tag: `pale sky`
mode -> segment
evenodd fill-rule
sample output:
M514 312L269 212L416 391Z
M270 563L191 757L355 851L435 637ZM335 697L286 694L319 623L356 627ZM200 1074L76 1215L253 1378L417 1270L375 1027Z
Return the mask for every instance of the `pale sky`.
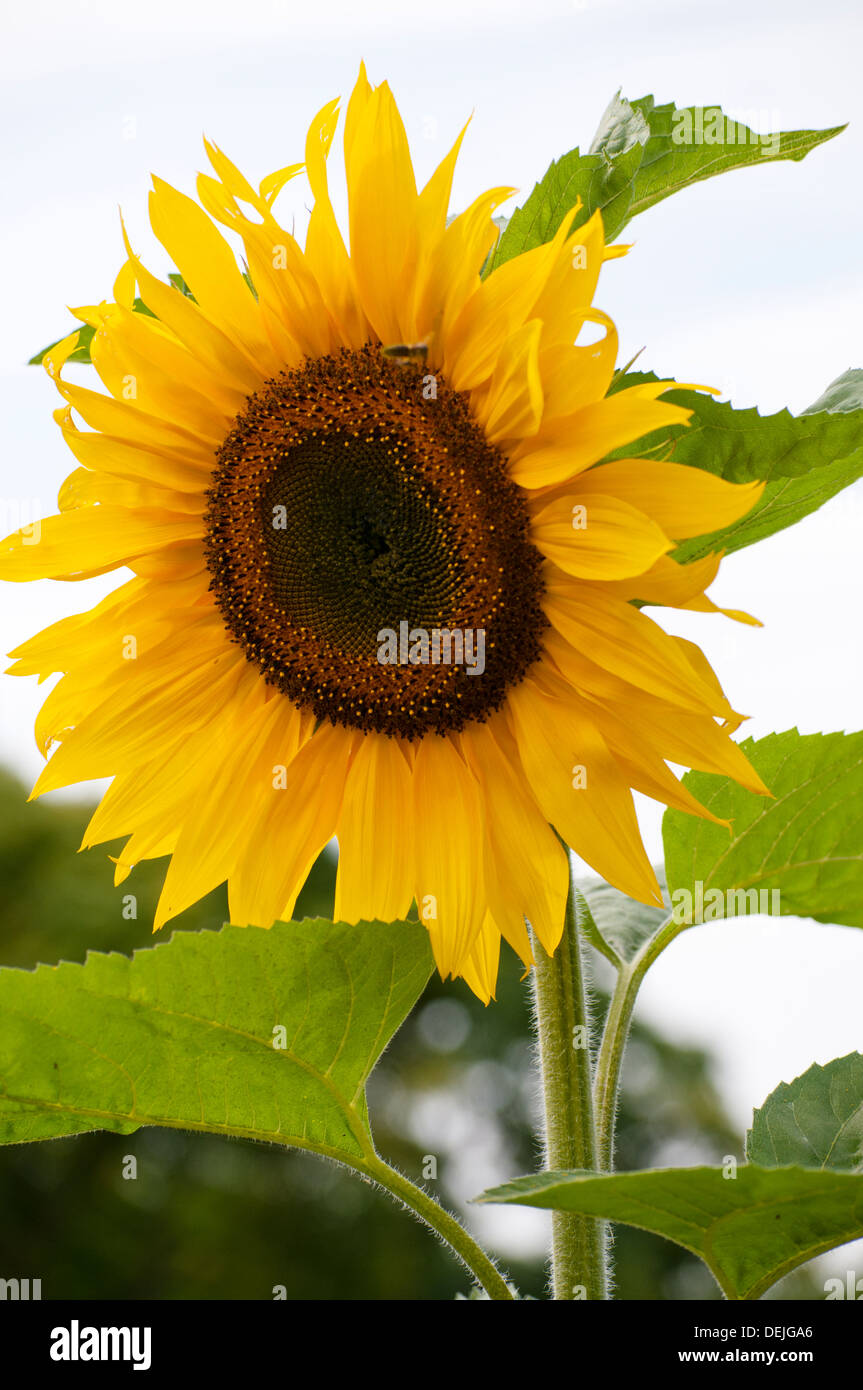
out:
M739 406L802 409L847 367L861 366L863 94L859 78L863 12L856 0L791 3L786 0L530 0L439 0L424 6L384 0L246 0L242 3L149 0L146 5L103 0L37 0L6 11L0 65L5 200L2 217L3 319L0 366L5 445L0 500L16 526L15 507L52 512L58 486L73 465L50 417L58 398L42 371L22 365L34 351L73 327L63 305L89 303L107 295L122 258L117 205L121 205L134 242L157 273L170 269L146 227L146 194L151 170L192 192L205 131L254 179L301 157L307 124L326 99L349 92L362 56L373 82L388 78L402 109L420 177L426 177L471 112L475 112L456 174L454 212L486 187L507 182L527 193L553 157L588 143L613 92L685 104L721 103L730 115L764 131L851 123L849 131L802 161L750 169L701 184L648 212L625 231L635 250L603 272L596 301L618 324L623 362L644 345L640 365L681 380L710 383ZM794 921L749 919L690 931L654 968L643 991L641 1012L675 1038L708 1046L719 1057L721 1087L740 1130L772 1087L810 1065L863 1047L859 1004L863 971L863 932ZM715 616L662 616L665 627L700 642L755 736L794 725L805 731L859 728L862 673L858 614L863 487L859 483L799 526L728 559L711 596L759 615L766 627L749 629ZM78 585L3 586L2 651L66 612L81 611L116 582L109 577ZM31 730L40 697L34 681L0 680L0 758L31 780L40 768ZM650 851L660 856L659 811L647 804L643 823ZM303 223L302 195L280 202L280 215ZM471 1173L476 1191L498 1175Z

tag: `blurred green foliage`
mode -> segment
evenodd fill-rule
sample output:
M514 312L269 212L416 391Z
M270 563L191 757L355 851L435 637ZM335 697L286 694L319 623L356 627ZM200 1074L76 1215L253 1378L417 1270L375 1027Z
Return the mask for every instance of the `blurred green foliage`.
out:
M43 1298L271 1299L280 1285L288 1299L450 1299L469 1290L469 1278L430 1233L384 1194L320 1158L271 1146L148 1128L130 1136L100 1134L0 1149L0 1276L42 1278ZM524 1215L463 1205L483 1188L537 1167L537 1109L529 1010L520 964L507 949L496 1002L485 1009L461 983L443 985L435 976L369 1084L370 1111L380 1152L418 1182L436 1165L437 1177L426 1184L447 1204L467 1214L526 1296L543 1297L547 1272L540 1244L548 1215L531 1213L531 1235L517 1259L507 1236ZM112 886L111 845L75 855L91 808L81 803L26 803L26 791L12 777L0 773L0 870L3 886L0 964L27 968L39 961L82 960L89 949L130 952L146 946L166 862L141 864L119 889ZM742 1151L712 1084L710 1060L699 1050L674 1047L654 1032L637 1025L628 1053L618 1146L620 1168L716 1161ZM701 1263L669 1243L629 1228L616 1231L617 1297L625 1299L718 1298L718 1291ZM297 916L332 916L335 857L329 849L320 857L298 903ZM216 928L228 915L221 889L176 919L173 930ZM782 1286L783 1297L820 1296L804 1272ZM130 1154L138 1161L136 1179L123 1178Z

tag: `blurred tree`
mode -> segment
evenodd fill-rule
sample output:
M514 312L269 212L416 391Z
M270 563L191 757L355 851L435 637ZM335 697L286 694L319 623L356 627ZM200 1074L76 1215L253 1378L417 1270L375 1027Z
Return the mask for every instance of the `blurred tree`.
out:
M288 1299L450 1299L470 1286L466 1275L429 1232L370 1185L314 1156L256 1144L152 1128L127 1136L100 1134L0 1149L0 1275L41 1278L44 1298L270 1299L281 1285ZM489 1185L535 1168L537 1107L528 1003L519 963L507 953L496 1003L485 1009L461 983L444 985L435 977L371 1079L369 1097L378 1146L387 1158L482 1226L485 1240L498 1240L503 1263L524 1294L541 1298L545 1285L544 1254L512 1256L506 1247L512 1212L464 1208L464 1200ZM152 944L151 922L167 861L144 863L117 889L108 857L120 844L75 854L91 808L67 801L26 803L26 792L12 777L0 772L0 872L3 888L0 964L29 968L39 961L82 960L88 950L130 951ZM617 1151L621 1168L714 1161L741 1150L712 1083L710 1061L702 1051L675 1047L640 1025L629 1048ZM625 1299L712 1298L719 1294L701 1263L665 1241L627 1228L616 1229L617 1297ZM297 916L332 916L335 855L329 849L319 858L298 903ZM174 929L218 928L228 913L221 889L176 919ZM805 1271L783 1285L784 1297L822 1297ZM136 1159L137 1177L124 1177L130 1155Z

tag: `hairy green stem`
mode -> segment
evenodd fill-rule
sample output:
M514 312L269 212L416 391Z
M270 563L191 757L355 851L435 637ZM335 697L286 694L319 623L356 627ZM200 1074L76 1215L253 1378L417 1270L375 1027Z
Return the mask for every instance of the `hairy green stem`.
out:
M664 950L689 924L676 922L670 918L665 921L631 961L620 969L606 1019L597 1062L594 1090L594 1111L596 1116L597 1160L600 1171L611 1172L613 1163L614 1133L621 1068L636 997L646 972Z
M575 895L571 888L568 898L563 937L553 956L547 954L539 941L534 940L535 968L533 972L535 1018L539 1044L545 1119L545 1165L548 1170L596 1169L596 1141L592 1101L591 1055L581 942L578 927ZM574 1213L554 1212L552 1219L552 1286L554 1299L606 1300L609 1286L605 1229L601 1221Z
M431 1196L375 1154L356 1166L358 1170L383 1187L431 1228L454 1252L493 1301L512 1300L516 1297L491 1259L460 1223Z

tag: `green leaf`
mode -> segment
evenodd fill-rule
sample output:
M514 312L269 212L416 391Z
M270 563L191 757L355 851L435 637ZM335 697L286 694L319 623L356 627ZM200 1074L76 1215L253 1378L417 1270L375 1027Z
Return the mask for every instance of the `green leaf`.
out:
M794 1164L812 1168L863 1172L863 1054L853 1053L824 1065L814 1064L791 1083L781 1083L754 1114L752 1128L746 1135L747 1159L764 1167L777 1167Z
M515 210L499 240L493 260L493 269L513 257L552 239L566 214L581 197L583 206L575 225L583 224L597 208L602 210L607 239L612 240L626 223L625 209L632 197L634 182L644 156L644 149L649 133L648 123L641 113L615 98L607 110L590 151L582 156L578 147L551 164L541 182L536 185L523 206ZM611 115L616 103L623 108L616 119Z
M675 919L689 922L762 912L809 917L821 922L863 927L863 848L858 807L863 796L863 732L802 735L796 729L741 743L741 748L773 794L771 798L755 795L727 778L701 772L688 772L682 780L689 791L719 818L733 821L733 832L675 810L666 811L663 821L666 871Z
M815 1256L863 1235L863 1175L797 1167L767 1168L741 1164L732 1177L722 1168L701 1167L608 1174L551 1171L519 1179L483 1193L477 1201L522 1205L579 1213L624 1223L667 1238L702 1258L729 1299L755 1299L791 1270Z
M593 929L620 959L628 962L636 955L642 944L653 936L669 914L669 909L652 907L635 901L600 879L582 879L575 886L584 899L591 915ZM667 898L664 870L661 866L654 866L663 895Z
M755 507L741 519L725 528L684 542L673 551L673 558L684 563L721 551L729 554L754 544L801 521L863 476L863 446L856 452L825 467L815 468L804 477L783 479L768 483Z
M846 127L842 125L821 130L800 130L788 132L759 133L725 115L720 106L676 108L672 102L656 108L652 95L631 103L649 120L650 132L626 221L681 189L729 170L783 160L800 161L814 148L841 133Z
M662 398L692 411L689 422L652 432L639 441L638 453L660 454L674 462L703 469L736 484L804 476L863 449L863 371L853 370L836 379L813 406L795 417L787 410L763 417L756 408L739 409L699 392L672 388ZM656 374L632 372L621 379L615 390L658 381ZM632 445L616 451L614 456L631 457Z
M651 95L629 102L618 93L609 104L588 152L582 155L577 147L553 163L522 206L516 210L500 240L490 268L551 239L580 196L583 206L576 224L585 222L598 208L602 213L606 239L612 241L634 217L682 188L725 171L785 159L800 160L816 146L840 133L844 126L818 131L809 130L759 135L726 117L718 106L678 109L671 103L657 107Z
M671 389L663 398L692 410L689 424L669 427L643 437L637 445L619 449L608 457L629 457L636 453L704 469L735 483L763 480L768 483L758 504L740 520L720 530L683 542L673 553L683 563L715 551L735 552L799 521L863 475L863 370L851 369L835 380L814 404L795 417L786 410L764 417L755 408L739 409L698 392ZM612 391L657 380L656 374L629 372L614 382Z
M309 919L262 929L227 926L216 932L178 932L168 943L127 956L91 954L84 963L0 970L0 1143L36 1140L100 1129L128 1133L143 1125L163 1125L294 1145L358 1165L373 1151L365 1100L365 1083L378 1058L424 989L432 967L427 932L415 923L345 925Z
M816 414L826 411L831 412L853 412L863 410L863 369L850 369L832 382L817 400L802 413L803 415Z

